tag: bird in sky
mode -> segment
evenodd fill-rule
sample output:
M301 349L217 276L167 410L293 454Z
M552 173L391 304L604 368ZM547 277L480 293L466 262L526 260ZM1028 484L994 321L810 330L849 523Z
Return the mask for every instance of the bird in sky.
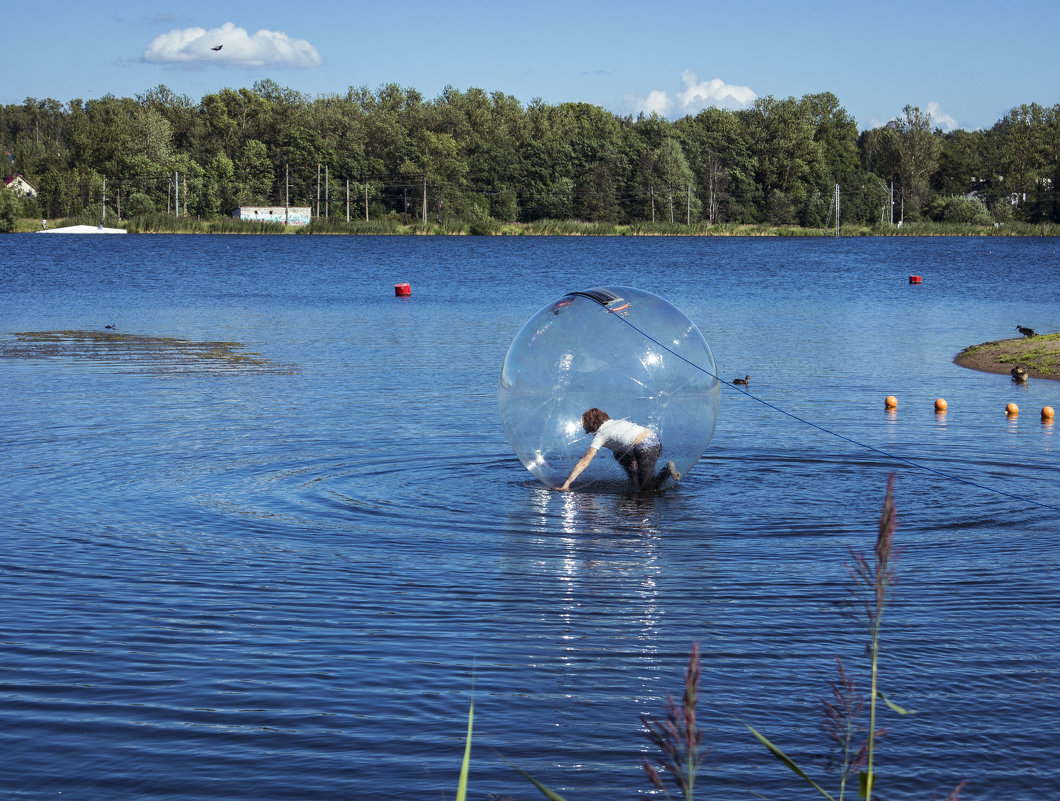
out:
M223 45L218 45L213 47L210 49L214 51L219 51L222 49Z

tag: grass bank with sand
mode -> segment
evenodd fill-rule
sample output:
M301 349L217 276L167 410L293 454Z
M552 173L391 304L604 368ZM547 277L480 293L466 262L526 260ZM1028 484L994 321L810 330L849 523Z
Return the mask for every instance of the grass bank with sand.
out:
M953 362L960 366L989 373L1008 374L1018 364L1025 365L1031 378L1060 380L1060 333L1050 334L989 342L969 347L957 354Z

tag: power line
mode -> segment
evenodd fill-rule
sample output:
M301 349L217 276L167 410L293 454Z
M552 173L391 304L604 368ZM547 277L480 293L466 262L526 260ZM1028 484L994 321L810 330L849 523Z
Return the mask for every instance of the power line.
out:
M1060 506L1042 502L1020 495L1008 492L925 465L908 458L897 455L831 430L788 411L725 380L676 352L641 329L628 319L620 315L615 315L608 310L607 312L653 343L692 367L771 409L792 419L832 436L885 457L925 471L1015 500L1060 512Z

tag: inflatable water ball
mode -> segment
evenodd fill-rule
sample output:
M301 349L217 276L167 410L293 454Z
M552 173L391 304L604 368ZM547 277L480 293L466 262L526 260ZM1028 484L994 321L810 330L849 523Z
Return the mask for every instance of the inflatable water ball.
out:
M522 328L509 347L502 366L499 385L500 416L505 433L520 462L540 481L549 487L560 487L594 439L582 428L581 415L590 408L600 408L613 419L625 419L654 430L662 445L655 472L662 474L670 461L682 476L687 475L709 445L716 426L720 399L720 384L711 350L697 327L679 309L652 293L625 286L609 286L570 293L539 310ZM611 451L603 447L572 486L579 490L622 491L630 489L630 479ZM659 488L674 483L670 477Z

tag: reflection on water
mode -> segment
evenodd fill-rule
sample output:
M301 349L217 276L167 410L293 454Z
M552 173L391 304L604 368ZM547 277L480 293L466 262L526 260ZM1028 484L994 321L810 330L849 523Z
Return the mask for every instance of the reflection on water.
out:
M567 797L619 797L642 791L640 713L660 713L665 695L679 693L690 643L701 643L710 761L704 793L788 795L793 781L748 737L742 721L758 724L802 762L821 752L815 709L840 655L853 671L863 664L864 634L843 615L849 549L871 549L887 474L897 471L899 581L880 656L889 695L920 714L884 722L895 732L881 743L881 775L893 797L940 797L965 777L971 796L1013 800L1045 795L1058 777L1049 751L1060 699L1056 514L1018 498L1057 505L1055 427L1036 418L1042 405L1060 406L1060 383L975 373L950 363L966 345L1007 336L1017 316L1041 330L1060 330L1055 241L443 239L218 236L18 240L0 286L1 339L20 331L97 331L110 320L150 341L245 343L246 353L299 369L176 370L167 375L103 368L82 355L0 359L4 517L0 565L4 633L1 794L14 799L61 793L103 798L296 799L350 795L383 785L397 798L453 793L472 686L475 692L474 794L529 798L534 792L495 752L513 760ZM530 315L563 292L606 283L638 285L672 300L707 336L723 376L752 374L754 395L849 439L798 423L733 390L723 393L718 429L706 455L676 488L654 496L553 492L534 480L508 449L497 415L497 375L508 343ZM393 298L394 275L415 285L413 298ZM910 261L926 279L912 294L906 282ZM1024 421L999 414L1010 400L1022 405ZM899 411L879 413L887 394L899 397ZM948 398L949 414L933 414L934 398Z

